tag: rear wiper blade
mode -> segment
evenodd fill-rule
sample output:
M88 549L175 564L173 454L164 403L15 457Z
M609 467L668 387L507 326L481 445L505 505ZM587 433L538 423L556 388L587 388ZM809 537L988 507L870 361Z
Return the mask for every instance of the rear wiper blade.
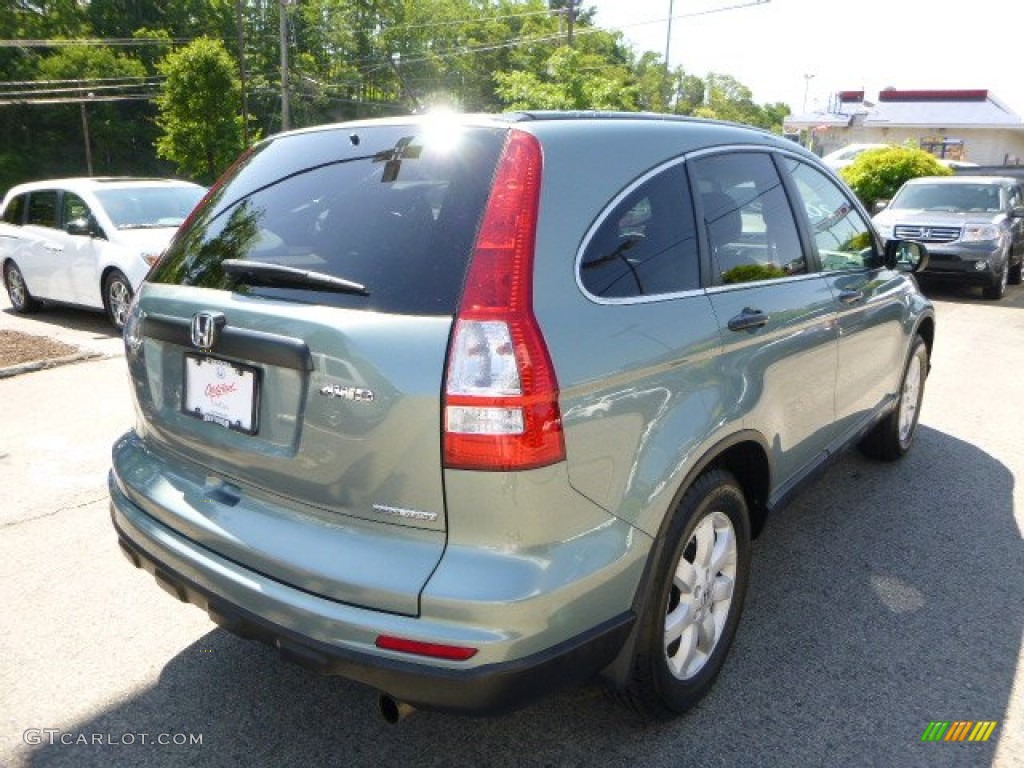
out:
M292 287L369 296L369 292L364 285L320 272L300 269L272 263L235 259L225 259L220 263L224 272L233 277L244 278L245 284L272 287Z

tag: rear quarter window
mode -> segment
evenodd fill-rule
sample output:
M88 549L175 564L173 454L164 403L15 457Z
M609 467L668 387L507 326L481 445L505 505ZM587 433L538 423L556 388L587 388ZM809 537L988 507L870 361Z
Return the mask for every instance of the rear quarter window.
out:
M498 129L466 128L444 136L425 134L420 126L357 127L286 136L261 147L249 157L199 211L189 229L176 239L150 281L234 290L246 294L403 314L453 314L506 131ZM225 258L249 260L319 272L365 285L370 296L310 291L305 289L238 285L219 266Z
M612 300L659 296L697 289L700 285L699 258L692 202L682 164L677 164L656 173L626 192L605 215L586 245L579 266L580 285L595 298Z
M19 195L12 198L9 202L4 211L3 217L3 221L8 224L19 225L22 223L25 206L25 195Z

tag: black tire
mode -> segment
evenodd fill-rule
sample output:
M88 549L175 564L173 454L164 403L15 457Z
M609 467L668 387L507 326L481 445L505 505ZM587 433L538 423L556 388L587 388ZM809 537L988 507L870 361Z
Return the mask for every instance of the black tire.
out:
M42 306L41 302L32 296L18 267L12 260L5 265L3 272L4 284L14 311L21 314L26 314L38 311Z
M650 596L639 620L637 643L629 678L619 697L644 715L666 720L690 709L708 692L724 663L740 620L750 567L750 524L746 498L732 474L718 468L704 472L687 490L672 517L653 577ZM665 637L670 623L683 628L679 638L666 644ZM684 567L691 575L679 573L683 560L698 567ZM732 554L717 558L710 557L716 549ZM721 597L731 585L731 596L727 605ZM702 630L710 619L713 631ZM728 546L731 532L734 549ZM703 540L698 540L698 527Z
M1003 262L1003 267L998 275L987 285L983 286L983 295L986 299L993 300L999 300L1004 296L1009 279L1009 263L1008 258Z
M1022 268L1024 268L1024 255L1022 255L1022 259L1017 264L1010 267L1008 277L1008 283L1011 285L1019 285L1022 281Z
M119 271L115 270L106 275L103 285L103 302L108 317L112 325L119 330L123 329L124 323L133 294L131 285L125 275Z
M900 385L900 394L895 408L862 439L859 446L862 452L868 457L884 461L894 461L903 457L909 450L916 434L928 370L928 350L924 341L919 335L915 340ZM916 376L917 382L915 386L914 380Z

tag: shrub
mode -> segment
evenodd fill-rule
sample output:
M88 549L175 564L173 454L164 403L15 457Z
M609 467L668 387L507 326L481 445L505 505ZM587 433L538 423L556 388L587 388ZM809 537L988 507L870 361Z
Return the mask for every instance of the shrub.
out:
M938 176L951 175L952 171L938 162L934 156L920 149L895 146L865 151L849 165L842 169L840 173L869 211L876 201L891 199L906 180L922 176Z

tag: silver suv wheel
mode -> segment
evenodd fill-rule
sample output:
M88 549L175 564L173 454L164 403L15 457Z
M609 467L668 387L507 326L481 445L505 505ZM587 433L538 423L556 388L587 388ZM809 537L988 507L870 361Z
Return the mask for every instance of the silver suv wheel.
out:
M904 379L899 408L899 422L898 437L901 445L908 445L916 427L918 419L918 410L921 400L921 390L924 374L924 366L925 362L922 356L914 354L910 359Z
M750 553L750 522L745 494L733 474L723 469L713 468L705 471L689 486L672 514L662 539L647 593L649 597L640 616L630 676L620 691L622 699L644 714L658 718L667 718L688 710L708 692L724 662L738 626L749 573Z
M737 565L736 535L729 517L718 510L702 518L676 564L666 615L664 631L666 660L671 674L681 680L690 679L704 667L722 637L733 598Z

